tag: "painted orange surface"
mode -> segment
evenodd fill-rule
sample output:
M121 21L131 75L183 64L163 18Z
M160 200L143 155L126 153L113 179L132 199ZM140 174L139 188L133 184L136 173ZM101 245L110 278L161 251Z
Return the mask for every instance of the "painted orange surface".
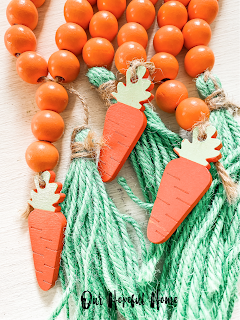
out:
M162 243L168 240L182 222L197 204L210 187L212 180L209 170L204 166L184 158L178 158L169 162L164 171L158 192L156 200L153 207L147 230L148 239L152 242L157 244Z
M93 16L93 10L91 4L86 0L67 0L64 7L64 15L66 22L70 22L75 23L81 26L82 28L87 29L90 21Z
M211 36L212 34L210 25L205 21L201 19L194 19L187 22L182 31L184 39L184 45L188 50L196 46L202 45L207 46L211 40Z
M37 8L41 6L45 3L45 0L31 0Z
M126 16L127 22L135 22L141 24L146 30L150 28L154 21L156 12L154 6L151 1L147 0L132 0L129 4L126 10Z
M23 25L14 25L9 28L6 32L4 38L5 45L7 49L11 54L15 56L24 52L29 51L35 51L37 43L36 37L35 36L31 29Z
M204 20L210 24L214 21L218 13L219 9L219 5L217 0L200 0L202 1L196 0L191 0L188 7L189 20L196 19L194 18L199 18Z
M160 8L158 12L157 18L159 27L165 26L168 25L173 25L177 27L181 30L187 22L188 20L188 13L186 8L181 2L177 1L171 1L163 4Z
M165 79L172 80L173 80L177 77L179 69L179 65L177 59L172 55L168 53L163 52L159 52L152 57L150 61L153 62L156 68L155 72L151 74L151 77L154 83L156 83L160 82Z
M59 153L57 149L54 145L49 142L43 141L36 141L32 143L31 143L28 147L25 154L25 158L28 165L33 171L38 172L42 172L47 170L51 170L57 165L59 158Z
M40 110L51 110L60 113L64 111L67 106L68 102L68 94L65 88L61 85L57 83L48 81L43 84L37 89L35 98L37 106L38 106Z
M16 67L18 74L21 78L23 80L28 83L32 84L36 84L39 82L42 77L46 77L48 74L48 65L45 59L39 54L33 51L28 51L23 53L17 58Z
M97 38L92 38L88 40L83 49L82 56L84 61L87 65L89 68L94 67L103 67L110 68L111 65L114 58L114 48L110 41L104 38L96 37Z
M47 141L50 142L54 142L60 139L63 133L64 129L64 122L61 116L56 112L49 110L42 110L37 113L33 118L31 124L31 129L34 136L39 140Z
M7 8L6 13L8 21L11 25L18 25L16 24L24 25L28 27L33 31L36 27L38 23L38 12L35 5L29 0L13 0L8 4Z
M97 0L97 6L99 11L108 11L115 15L115 16L118 20L122 15L124 12L126 8L126 0Z
M175 80L169 80L164 82L158 87L158 88L156 92L156 102L159 108L164 111L168 113L174 113L179 104L184 100L188 98L188 93L187 89L183 83L179 81Z
M180 29L172 25L168 25L160 28L156 33L154 37L153 43L155 51L158 53L159 52L165 52L173 55L174 56L178 55L181 51L183 47L184 41L183 35Z
M194 78L198 76L202 73L207 70L211 71L213 67L215 62L215 57L213 52L209 47L201 45L194 47L188 51L185 57L184 63L185 69L189 76L193 77Z
M116 51L115 56L115 64L118 71L125 75L129 66L129 62L133 60L138 59L146 61L147 59L147 55L145 50L143 46L137 42L131 41L130 42L126 42L121 45Z
M83 48L87 41L87 36L85 31L82 27L75 23L69 23L71 22L63 24L59 27L57 31L55 36L55 40L57 47L61 50L68 50L74 54L77 55L81 54Z
M145 114L140 110L118 102L109 108L106 115L103 133L103 138L106 144L101 150L98 168L104 182L110 182L116 177L145 129L147 124L147 120Z
M148 44L148 35L146 30L143 26L138 23L132 22L131 22L123 25L120 29L117 36L118 45L119 47L124 43L133 41L134 42L141 44L145 50Z
M181 128L188 131L192 130L192 129L196 123L197 123L203 119L208 119L210 115L210 112L208 107L205 102L198 98L191 98L193 97L185 99L184 100L180 102L176 109L176 114L175 114L177 122Z
M190 0L177 0L180 2L185 6L187 6L189 4ZM164 0L164 2L168 2L173 0Z
M67 50L59 50L51 55L48 62L48 66L49 72L53 78L59 77L63 79L63 82L70 82L74 81L77 77L80 71L80 63L76 56L71 52Z
M100 11L95 14L94 15L91 20L89 26L89 31L92 37L99 37L104 38L110 41L114 39L118 32L118 22L116 18L111 12L105 11Z
M42 290L46 291L55 285L58 275L60 264L61 253L63 248L64 232L67 222L65 216L60 212L52 212L38 209L34 209L31 213L28 218L29 230L33 255L34 264L36 275L37 280L39 285Z

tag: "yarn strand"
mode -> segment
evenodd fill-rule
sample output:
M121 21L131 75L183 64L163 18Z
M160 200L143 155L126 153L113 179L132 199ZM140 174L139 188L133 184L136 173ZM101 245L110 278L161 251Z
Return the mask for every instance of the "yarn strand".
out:
M235 198L235 184L239 185L240 173L240 127L226 108L230 107L236 109L234 104L227 102L222 90L220 80L209 75L204 78L202 74L196 81L197 88L202 99L208 98L207 103L215 106L210 116L210 122L218 129L218 137L223 142L222 158L218 165L221 172L221 164L233 181L234 185L225 193L221 178L225 179L224 175L219 174L216 167L212 165L210 171L213 178L212 186L167 242L159 245L150 244L146 261L142 265L138 278L139 284L144 288L150 283L155 290L159 289L160 296L166 296L177 297L178 301L177 305L173 306L161 304L157 319L170 320L192 319L196 318L213 320L218 319L230 319L237 293L237 282L240 266L240 250L238 243L240 236L240 206L239 195L232 204L227 202L227 195L232 193ZM182 139L176 134L167 129L152 108L146 104L145 113L148 122L146 128L129 157L137 176L147 206L135 196L121 177L119 181L129 195L136 203L150 212L150 206L154 201L164 169L168 162L177 157L172 148L180 145ZM109 80L116 80L111 72L103 68L91 68L87 75L91 84L98 87ZM163 263L162 270L159 275L156 271L160 259ZM214 100L216 96L221 98ZM113 104L116 101L110 99Z

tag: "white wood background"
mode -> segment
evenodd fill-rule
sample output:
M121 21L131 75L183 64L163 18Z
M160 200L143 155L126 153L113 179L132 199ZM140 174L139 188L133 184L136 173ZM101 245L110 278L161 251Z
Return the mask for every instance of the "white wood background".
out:
M1 150L0 155L1 209L0 254L0 320L26 320L31 319L40 320L47 319L61 297L61 289L59 283L48 292L41 291L36 283L27 225L20 217L21 210L23 210L29 197L30 190L33 186L33 174L26 164L24 156L27 146L35 140L31 132L30 125L32 117L38 110L35 101L35 93L38 86L25 83L18 77L15 68L16 59L9 54L4 46L3 39L5 31L9 27L5 14L6 8L9 0L0 0L0 32L1 36L0 59L0 90L0 142ZM215 22L211 25L213 34L210 46L214 51L216 58L214 72L219 76L228 95L236 103L240 103L240 87L239 64L240 54L239 29L240 5L239 0L219 0L220 12ZM45 4L39 10L39 22L35 31L38 41L37 51L47 59L57 48L54 41L57 28L64 23L63 9L65 0L46 0ZM66 124L65 135L56 145L60 153L60 162L56 170L58 180L63 182L69 163L69 143L71 132L76 125L82 124L83 115L81 105L74 97L70 97L70 102L66 110L62 115ZM106 110L96 93L90 86L85 76L87 69L81 59L81 73L73 85L86 99L90 107L91 125L100 135L102 130ZM111 182L107 187L110 194L121 211L131 214L146 228L146 214L137 208L115 182ZM187 76L183 68L183 59L186 51L183 51L178 57L180 68L178 79L187 86L190 96L196 96L193 80ZM127 179L136 194L141 195L138 184L128 161L120 173ZM176 123L174 116L159 112L160 116L170 129L178 132L179 128ZM154 54L152 39L158 27L156 21L149 31L149 39L148 54L149 58ZM237 301L232 319L236 320L240 318L240 302ZM119 20L120 26L125 23L125 16ZM159 9L162 1L160 0L155 8ZM64 312L58 319L65 319Z

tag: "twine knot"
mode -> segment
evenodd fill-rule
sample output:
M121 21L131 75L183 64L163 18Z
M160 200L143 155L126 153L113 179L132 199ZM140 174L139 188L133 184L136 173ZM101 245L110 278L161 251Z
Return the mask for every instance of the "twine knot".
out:
M238 187L237 185L229 175L223 165L220 161L218 161L214 163L214 164L224 187L227 197L229 203L232 203L238 196ZM202 120L195 124L196 125L192 128L198 127L199 132L198 137L199 140L202 141L206 139L206 130L207 126L211 125L209 121L208 120L203 118Z
M144 60L145 59L135 59L128 63L131 73L131 79L134 81L138 80L137 79L137 68L140 66L144 66L149 72L151 76L155 71L155 66L153 62L149 62Z
M235 113L239 110L239 106L238 106L230 101L228 99L223 89L220 84L211 72L207 70L207 71L204 72L203 77L204 82L207 84L208 80L210 79L215 87L215 91L214 91L205 98L205 102L209 108L210 111L217 110L222 108L226 109L230 109Z
M105 105L108 107L110 107L113 103L112 104L112 99L114 99L111 95L112 92L117 92L117 87L118 81L116 80L110 80L102 84L96 89L98 92Z
M86 158L97 159L99 156L100 150L101 148L104 144L102 140L103 139L100 139L96 138L95 133L90 130L87 136L83 142L75 141L76 135L80 132L85 129L90 129L85 125L80 127L75 128L72 134L71 141L71 149L72 153L71 156L71 160L73 160L79 158Z

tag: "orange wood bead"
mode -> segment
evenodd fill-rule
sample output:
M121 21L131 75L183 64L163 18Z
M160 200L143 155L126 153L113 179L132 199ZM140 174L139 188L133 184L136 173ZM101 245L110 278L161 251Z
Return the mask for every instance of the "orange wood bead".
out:
M188 50L194 47L199 45L203 45L207 46L209 43L211 39L211 29L209 24L205 21L201 19L194 19L187 22L182 31L184 39L184 45Z
M16 68L19 76L25 81L32 84L37 84L35 83L41 82L41 78L47 76L48 74L48 68L46 60L40 55L35 52L31 51L29 51L22 53L18 58L16 64Z
M12 55L17 56L22 53L26 51L35 51L37 45L37 41L35 36L31 29L23 25L14 25L9 28L6 32L4 38L5 45L7 49Z
M8 21L11 25L20 24L20 25L24 25L28 27L32 30L36 28L38 21L38 12L35 5L29 0L13 0L8 4L7 8L6 13Z
M57 149L51 143L44 141L36 141L29 145L29 146L26 151L25 157L28 165L33 171L38 172L42 172L47 170L51 170L57 165L59 158L59 154Z
M114 48L112 44L106 39L102 38L93 38L89 40L88 40L83 49L83 59L85 63L86 63L88 67L105 67L109 68L110 67L114 57Z
M184 41L183 35L180 29L176 27L171 25L167 25L160 28L156 33L154 37L153 43L155 51L158 52L166 52L171 54L175 56L179 54L183 47Z
M157 0L150 0L153 4L154 5L159 1Z
M84 46L87 41L87 36L85 31L82 27L75 23L69 23L66 23L59 27L56 33L55 39L57 46L60 50L66 50L70 51L74 54L77 55L81 54L82 50Z
M187 6L191 0L177 0L180 2L185 6ZM164 0L165 3L173 0Z
M188 20L188 13L186 8L181 2L177 1L171 1L164 3L159 9L157 18L159 27L162 27L166 25L173 25L177 27L181 30Z
M189 76L193 77L195 78L206 70L210 70L213 68L215 61L214 53L213 52L209 47L205 46L197 46L189 50L185 57L184 63L185 69Z
M99 11L108 11L115 15L115 16L118 20L122 15L124 12L126 8L126 0L97 0L97 6Z
M196 18L204 20L210 24L214 21L218 13L219 9L219 5L217 0L200 0L202 1L196 0L191 0L189 4L188 9L189 19L196 19Z
M68 94L65 88L61 85L57 83L49 81L43 84L37 89L35 98L37 105L38 106L40 110L51 110L60 113L65 110L66 107L68 103Z
M167 79L173 80L177 77L179 69L179 65L177 60L173 55L166 53L157 53L152 57L151 62L153 62L156 68L155 72L151 75L153 81L157 83L157 82L161 82L162 80Z
M176 110L176 114L175 114L177 122L182 129L190 131L196 123L204 119L208 119L210 115L210 112L208 106L201 99L195 98L189 98L184 100L178 105L178 106Z
M143 46L140 44L136 42L130 41L132 42L127 42L121 45L117 50L115 56L115 63L116 67L122 74L126 74L126 72L129 66L128 63L135 59L143 59L145 62L147 58L146 52Z
M66 22L72 22L77 24L81 26L82 28L87 29L90 21L93 16L93 11L92 7L88 1L86 0L67 0L64 7L64 14Z
M47 141L50 142L54 142L60 139L64 131L64 122L61 116L57 113L53 111L49 110L42 110L37 113L33 118L31 124L31 129L34 136L39 140Z
M116 18L111 12L105 11L98 11L93 17L90 22L89 29L89 31L92 37L99 37L104 38L110 41L114 39L118 32L118 22Z
M146 49L148 42L148 35L145 28L141 25L139 23L131 22L123 25L119 31L117 36L118 46L120 46L124 43L127 42L132 41L136 42L140 44Z
M51 75L54 79L57 78L61 78L61 81L66 83L74 81L77 77L80 71L80 63L76 56L71 52L66 50L59 50L51 55L48 62L48 68Z
M164 111L168 113L174 113L177 107L181 101L188 98L188 93L187 89L184 84L179 81L175 80L168 80L160 85L157 90L156 93L156 101L159 108Z
M132 0L129 4L126 11L126 16L127 22L136 22L142 25L146 30L150 28L155 18L155 14L156 14L154 6L151 1L147 0Z
M90 6L96 5L97 1L98 0L86 0L92 5Z
M45 2L45 0L31 0L37 8L42 6Z

